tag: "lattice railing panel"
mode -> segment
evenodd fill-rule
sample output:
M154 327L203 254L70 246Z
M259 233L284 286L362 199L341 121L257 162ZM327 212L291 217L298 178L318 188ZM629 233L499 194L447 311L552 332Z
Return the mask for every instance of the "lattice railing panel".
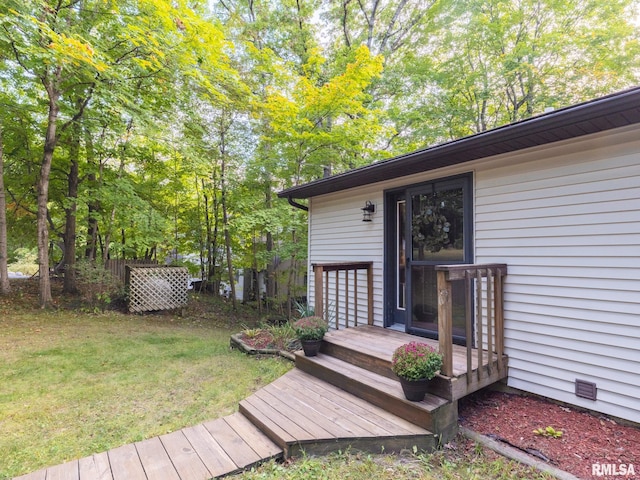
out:
M188 269L181 267L162 267L158 266L146 267L127 267L126 282L129 294L129 312L139 312L176 309L183 307L187 304L187 297L189 277Z

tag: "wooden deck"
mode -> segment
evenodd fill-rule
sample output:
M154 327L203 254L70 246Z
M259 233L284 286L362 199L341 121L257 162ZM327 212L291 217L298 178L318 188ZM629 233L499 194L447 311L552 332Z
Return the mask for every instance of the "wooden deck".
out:
M435 378L433 392L420 402L410 402L405 399L399 383L390 368L392 353L398 346L412 340L432 343L427 339L373 326L360 326L327 333L318 357L305 357L300 351L296 355L296 368L239 403L239 412L229 416L32 473L17 478L24 480L152 480L156 479L203 480L235 473L273 458L287 458L301 453L320 454L350 448L374 453L399 451L406 449L434 450L440 442L448 442L457 433L457 399L498 380L499 376L486 357L479 368L476 360L470 373L466 371L466 348L454 346L454 376Z
M375 326L364 325L358 327L332 331L326 334L322 351L331 355L393 379L397 379L391 370L391 359L394 349L412 340L429 344L437 349L438 341ZM502 361L505 367L501 373L498 368L498 360L494 354L490 362L488 353L483 351L482 362L478 361L477 350L473 348L472 365L471 373L467 371L467 358L466 347L453 344L453 377L447 377L439 375L432 383L435 394L448 400L458 400L478 390L501 380L507 376L508 356L503 356Z

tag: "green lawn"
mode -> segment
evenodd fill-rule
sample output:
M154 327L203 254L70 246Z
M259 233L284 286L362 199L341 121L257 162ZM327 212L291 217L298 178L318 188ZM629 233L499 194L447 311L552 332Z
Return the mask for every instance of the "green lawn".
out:
M229 335L239 330L239 326L226 327L234 320L210 318L201 312L198 317L145 316L114 314L94 315L67 311L47 312L19 309L19 313L11 313L4 303L0 325L0 480L52 465L226 415L235 411L240 400L261 386L275 379L292 367L290 362L276 358L257 359L229 349Z

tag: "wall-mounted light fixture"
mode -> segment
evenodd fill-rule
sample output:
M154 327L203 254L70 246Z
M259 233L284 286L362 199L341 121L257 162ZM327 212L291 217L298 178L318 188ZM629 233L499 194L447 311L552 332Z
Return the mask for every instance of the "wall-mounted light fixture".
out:
M371 217L374 212L375 214L375 204L373 204L369 201L367 200L364 207L361 209L363 212L363 222L370 222L372 221Z

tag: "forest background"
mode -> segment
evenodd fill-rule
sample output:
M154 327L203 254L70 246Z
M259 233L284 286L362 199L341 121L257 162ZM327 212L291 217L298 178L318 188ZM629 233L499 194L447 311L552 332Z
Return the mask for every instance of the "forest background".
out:
M64 292L76 293L79 274L111 259L151 259L184 264L187 257L192 273L215 286L241 269L266 272L266 297L278 304L288 306L306 269L307 213L275 197L278 190L394 156L482 131L639 84L640 54L637 2L629 0L4 0L0 5L0 292L9 292L8 265L32 256L38 260L40 306L52 305L50 271L64 272Z

